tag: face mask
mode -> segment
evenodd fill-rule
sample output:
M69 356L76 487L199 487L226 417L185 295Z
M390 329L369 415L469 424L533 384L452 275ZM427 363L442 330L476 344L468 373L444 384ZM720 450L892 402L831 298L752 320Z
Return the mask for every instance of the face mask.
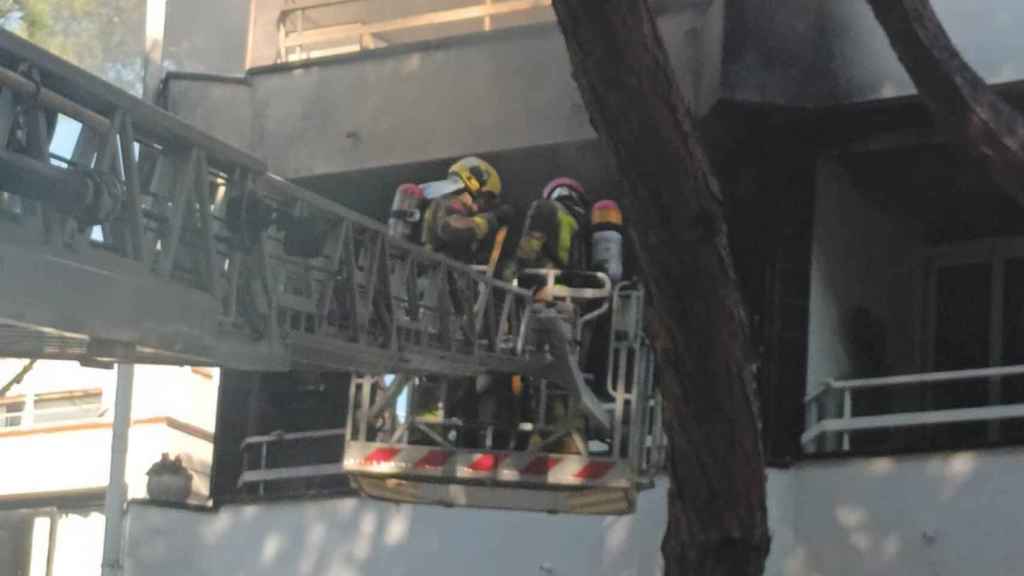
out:
M571 212L574 217L578 219L585 215L585 208L577 192L567 187L561 186L551 192L548 198L559 203L564 207Z
M465 188L465 185L459 177L453 175L444 180L425 183L420 186L424 193L424 197L428 201Z

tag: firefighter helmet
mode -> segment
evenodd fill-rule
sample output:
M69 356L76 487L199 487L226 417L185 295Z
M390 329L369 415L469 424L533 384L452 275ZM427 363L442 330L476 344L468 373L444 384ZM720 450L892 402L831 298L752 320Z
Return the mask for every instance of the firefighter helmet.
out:
M544 189L542 195L544 199L555 201L561 204L572 213L575 218L580 219L585 216L588 210L589 204L585 190L581 183L574 179L566 177L560 177L549 182Z
M489 163L477 157L464 157L449 168L449 176L457 177L471 194L475 196L481 192L488 193L496 198L501 194L502 188L501 178L495 168Z

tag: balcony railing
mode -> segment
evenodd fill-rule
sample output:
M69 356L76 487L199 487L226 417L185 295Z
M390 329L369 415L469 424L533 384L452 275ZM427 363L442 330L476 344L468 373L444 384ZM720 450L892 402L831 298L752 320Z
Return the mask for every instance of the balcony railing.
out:
M242 470L237 483L239 489L255 487L256 496L265 496L268 486L287 481L313 481L332 480L343 486L342 490L350 491L341 465L346 431L342 428L290 433L278 432L265 435L249 436L241 444ZM276 461L275 449L299 457L300 462L291 461L283 464ZM318 454L327 458L313 458L308 456L315 452L325 452L322 447L325 442L330 446L334 445L337 449ZM316 444L321 444L321 450L316 450Z
M937 384L956 384L960 386L990 387L993 381L1008 377L1024 375L1024 365L1009 366L901 375L887 377L826 381L818 390L805 397L806 428L800 440L805 452L810 453L820 450L821 441L839 440L827 450L850 451L852 433L874 430L893 430L981 422L995 423L1006 420L1024 418L1024 403L1002 403L983 406L957 407L866 415L854 415L855 394L869 390L921 388ZM830 408L839 414L826 414Z
M103 417L104 411L101 392L97 390L68 393L29 394L7 398L0 398L0 430L27 428L43 424L75 422Z
M312 22L310 14L353 4L352 0L342 0L332 2L321 2L283 10L278 21L278 61L287 62L318 58L379 48L404 41L401 37L412 32L420 40L426 32L426 37L444 37L462 33L443 29L448 25L479 22L480 28L473 27L473 31L489 31L496 28L494 18L517 15L530 17L527 21L541 21L554 20L550 10L551 0L486 0L476 5L407 15L397 18L373 22L343 21L327 25Z

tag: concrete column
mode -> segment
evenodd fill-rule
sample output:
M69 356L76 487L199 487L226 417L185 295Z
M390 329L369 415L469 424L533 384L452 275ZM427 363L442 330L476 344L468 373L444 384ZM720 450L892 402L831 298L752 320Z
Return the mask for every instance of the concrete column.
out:
M134 371L134 364L117 364L117 384L111 450L110 471L104 505L105 523L102 568L102 576L119 576L123 574L122 555L123 523L125 502L127 493L125 479L129 431L130 427Z

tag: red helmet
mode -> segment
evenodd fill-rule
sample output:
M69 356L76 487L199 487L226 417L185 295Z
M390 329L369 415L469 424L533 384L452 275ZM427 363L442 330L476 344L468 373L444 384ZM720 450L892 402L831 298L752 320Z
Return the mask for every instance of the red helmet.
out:
M543 199L559 199L556 197L552 198L553 193L560 188L565 188L576 194L582 202L586 200L586 193L584 188L581 183L574 179L566 177L559 177L549 182L544 189L542 195Z
M565 177L560 177L549 182L545 187L542 195L544 199L557 202L570 212L577 221L582 222L586 216L589 209L589 203L583 186L576 180Z

